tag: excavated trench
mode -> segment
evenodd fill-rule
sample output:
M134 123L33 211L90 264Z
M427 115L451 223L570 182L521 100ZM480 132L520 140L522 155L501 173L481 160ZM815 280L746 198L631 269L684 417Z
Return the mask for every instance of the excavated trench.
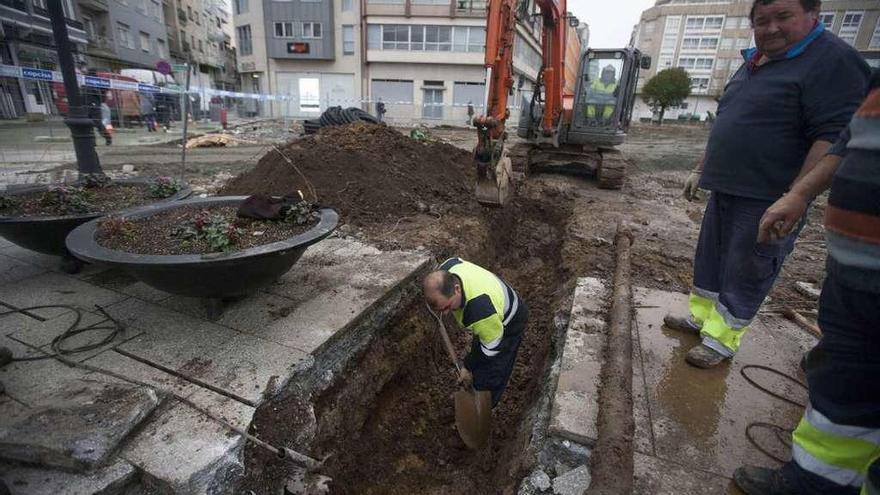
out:
M557 337L554 315L571 289L572 270L563 259L563 243L571 208L541 199L541 191L535 191L532 199L524 189L512 205L503 209L479 209L467 218L446 219L455 232L433 250L439 260L455 254L495 270L513 285L530 306L530 321L513 374L502 401L494 412L493 432L487 451L468 451L455 431L451 396L455 388L455 376L432 322L416 293L367 344L335 372L333 383L325 387L306 385L319 392L288 391L258 408L251 430L274 443L304 447L315 457L329 456L320 473L332 478L331 493L435 494L511 493L529 466L528 446L534 422L534 409L546 380ZM246 475L238 493L278 493L292 471L258 449L246 448ZM462 355L467 348L471 335L455 330L451 338Z

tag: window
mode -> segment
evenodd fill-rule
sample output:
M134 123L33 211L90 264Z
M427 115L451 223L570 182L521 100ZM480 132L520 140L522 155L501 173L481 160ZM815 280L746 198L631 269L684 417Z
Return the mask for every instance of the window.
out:
M453 93L453 105L463 107L472 104L475 109L482 107L485 95L485 84L480 82L455 82Z
M683 39L682 46L682 50L715 50L718 45L718 38L714 37L699 38L693 37L687 37Z
M91 40L95 40L95 25L93 20L90 16L86 15L81 16L84 29L87 39Z
M204 53L203 46L203 41L204 40L200 39L198 41L198 48L199 52Z
M201 25L200 18L201 20L201 16L199 12L197 11L195 12L194 13L194 21L197 25Z
M134 1L134 5L137 11L143 14L146 14L146 11L145 0L132 0Z
M298 82L299 91L300 111L305 112L320 112L320 80L316 78L300 78Z
M844 15L838 36L850 45L854 45L859 29L863 15L863 12L848 12Z
M711 70L713 66L713 62L714 62L712 58L696 58L695 70Z
M829 30L832 28L835 16L834 12L821 12L818 20L825 25L825 28Z
M368 30L367 45L369 49L398 50L425 51L447 51L481 53L485 52L485 28L478 26L454 26L410 25L396 25L392 24L378 25L370 24Z
M382 37L382 25L372 24L368 26L368 30L367 45L368 49L381 49Z
M713 66L714 58L696 57L679 57L678 67L691 70L711 70Z
M274 36L277 38L294 38L294 26L293 22L274 22Z
M469 31L468 44L468 52L484 53L485 49L486 32L484 27L470 27L466 29ZM463 28L457 27L454 29L458 30Z
M193 12L191 6L187 6L187 15L188 19L193 20Z
M302 22L302 37L305 39L320 39L322 35L321 23L311 22Z
M682 44L682 49L695 49L699 48L700 40L699 38L684 38Z
M121 23L117 23L117 30L119 41L120 46L131 49L133 49L134 45L129 26L125 24Z
M247 13L249 11L249 7L248 0L234 0L234 11L236 15Z
M716 65L716 69L723 72L728 70L730 63L730 59L719 59Z
M148 53L150 50L150 38L149 34L141 31L139 32L140 46L141 50Z
M751 28L751 20L747 17L744 17L740 18L740 28L742 29L746 29Z
M698 16L699 17L689 16L686 21L686 25L685 27L686 31L715 30L720 30L724 23L724 16L710 16L706 17Z
M741 17L729 17L726 19L725 28L728 29L738 29L740 18Z
M342 4L341 9L344 12L353 10L353 0L342 0Z
M722 38L720 45L721 50L728 49L732 49L734 45L734 39L732 38Z
M382 49L398 49L405 50L409 49L409 26L401 25L382 25Z
M343 51L343 55L353 55L355 46L354 39L354 25L342 25Z
M376 101L380 99L386 103L409 104L413 103L413 81L409 80L393 80L373 79L371 82L371 100Z
M876 49L880 48L880 18L878 18L877 24L873 32L872 37L869 44L869 49Z
M165 41L162 39L157 39L157 56L162 59L166 59L167 57L167 53Z
M718 38L711 37L707 38L701 38L700 43L700 49L709 50L715 50L718 45Z
M704 93L708 90L709 86L709 77L691 77L691 88L693 92L700 93Z
M161 20L162 11L161 6L159 2L155 0L150 0L150 8L151 12L150 13L152 17L156 20Z
M239 53L244 56L248 55L252 55L253 51L252 46L252 37L250 25L236 27L238 41Z
M451 38L452 27L448 26L425 26L425 51L450 51L452 47Z

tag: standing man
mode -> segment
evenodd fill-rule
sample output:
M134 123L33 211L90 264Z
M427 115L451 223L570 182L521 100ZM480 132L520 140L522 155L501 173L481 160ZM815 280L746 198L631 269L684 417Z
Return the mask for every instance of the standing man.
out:
M467 118L466 125L469 126L473 125L474 106L471 100L469 100L467 104Z
M785 237L771 242L757 242L758 222L767 208L786 193L795 179L808 173L836 139L865 95L870 70L857 51L831 33L818 20L820 0L754 0L750 14L757 47L742 51L745 61L726 86L703 158L686 181L684 196L692 201L698 187L712 191L705 211L694 261L694 286L689 299L689 317L666 316L664 322L669 328L701 334L702 342L687 353L686 362L707 369L735 356L743 335L772 287L786 256L792 251L799 226Z
M822 331L822 338L805 360L809 400L804 416L793 434L792 460L779 471L750 466L737 469L734 474L735 483L749 495L815 494L832 495L874 494L880 490L880 386L875 382L880 373L880 260L880 128L880 72L876 72L871 85L873 89L855 115L849 127L817 166L793 186L791 191L769 208L760 222L759 241L785 238L805 214L809 203L830 185L831 191L825 217L828 250L827 273L820 299L818 321Z
M472 382L475 390L487 390L491 392L493 408L497 405L509 380L528 319L528 309L525 303L507 283L491 272L455 256L441 264L439 269L428 274L423 281L423 290L426 303L437 313L444 314L451 311L458 324L474 333L470 351L462 363L460 381Z
M384 114L386 113L385 103L383 102L381 98L379 98L377 103L376 106L377 115L377 119L379 122L383 122L384 118Z

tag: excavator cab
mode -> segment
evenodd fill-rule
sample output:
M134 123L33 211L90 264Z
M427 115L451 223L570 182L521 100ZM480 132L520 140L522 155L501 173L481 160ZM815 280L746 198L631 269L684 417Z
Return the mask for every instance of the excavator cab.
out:
M612 147L623 143L629 127L634 101L639 68L650 68L650 58L642 56L638 50L631 48L600 50L588 49L581 57L580 69L571 110L572 114L565 143L591 145L597 147Z

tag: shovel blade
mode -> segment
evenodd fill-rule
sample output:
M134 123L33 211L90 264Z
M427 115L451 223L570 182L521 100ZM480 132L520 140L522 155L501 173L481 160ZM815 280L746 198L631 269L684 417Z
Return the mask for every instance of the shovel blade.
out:
M480 449L486 445L491 431L491 395L490 391L459 390L454 395L456 426L458 432L464 443L471 449Z

